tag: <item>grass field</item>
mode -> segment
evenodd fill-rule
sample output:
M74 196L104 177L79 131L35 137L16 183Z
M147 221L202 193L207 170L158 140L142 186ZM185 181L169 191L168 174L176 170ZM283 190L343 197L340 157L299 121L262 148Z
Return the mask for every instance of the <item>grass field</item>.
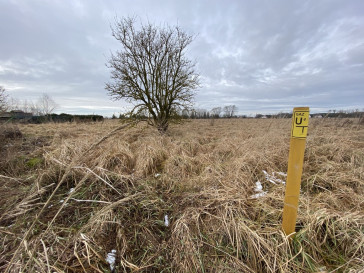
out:
M105 258L112 249L116 250L116 272L364 272L364 125L357 119L323 119L310 120L306 149L296 233L292 240L288 240L281 231L285 173L287 168L291 119L242 119L196 120L180 125L173 125L167 135L161 136L153 129L143 124L122 129L100 141L105 136L121 125L119 121L111 120L100 123L81 124L1 125L4 132L14 132L19 129L17 134L3 133L0 142L0 272L111 272ZM263 194L256 196L256 181L261 181ZM169 216L169 226L165 225L164 216Z

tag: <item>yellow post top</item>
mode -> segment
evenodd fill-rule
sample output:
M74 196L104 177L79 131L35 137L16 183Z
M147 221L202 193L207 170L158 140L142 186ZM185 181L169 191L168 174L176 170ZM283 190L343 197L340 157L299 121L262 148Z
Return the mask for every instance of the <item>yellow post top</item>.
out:
M307 133L309 118L309 107L295 107L293 110L292 125L291 134L291 138L305 138L307 137Z

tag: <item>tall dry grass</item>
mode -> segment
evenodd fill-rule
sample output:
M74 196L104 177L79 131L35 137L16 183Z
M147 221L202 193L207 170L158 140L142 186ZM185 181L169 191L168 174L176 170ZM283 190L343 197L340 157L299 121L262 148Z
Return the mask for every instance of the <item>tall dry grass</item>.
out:
M364 127L358 120L326 119L311 120L306 150L296 236L290 241L281 233L281 222L284 192L284 184L268 182L265 172L282 180L286 171L289 148L290 120L247 120L194 121L172 127L168 135L161 136L154 130L142 124L123 129L99 142L101 138L121 125L114 121L92 124L65 124L19 125L22 136L10 138L5 136L1 141L0 175L0 271L5 272L111 272L105 259L108 252L116 250L116 272L364 272ZM261 181L266 195L252 199L256 181ZM170 226L164 226L164 215L169 215Z

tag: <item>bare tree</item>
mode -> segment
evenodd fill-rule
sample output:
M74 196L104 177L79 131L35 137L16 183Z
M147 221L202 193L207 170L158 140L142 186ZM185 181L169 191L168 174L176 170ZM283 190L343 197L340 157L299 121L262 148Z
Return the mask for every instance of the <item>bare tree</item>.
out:
M10 97L5 93L7 91L0 85L0 111L17 111L30 112L34 115L47 115L52 113L58 106L50 96L44 93L35 104L33 101L21 100L16 98Z
M216 107L212 109L211 110L211 116L214 118L219 118L222 111L222 108L220 107Z
M189 118L190 114L190 109L184 108L183 110L182 108L181 114L182 118L186 118L185 119Z
M47 94L44 93L38 100L38 101L35 107L34 106L31 106L32 112L35 111L36 111L43 115L50 115L58 106L54 100Z
M209 118L209 112L205 109L195 109L195 114L196 114L195 118L203 119L204 118Z
M0 87L0 112L5 112L7 109L8 104L7 103L7 97L8 97L5 91L5 88L1 86Z
M228 105L223 108L224 113L224 117L230 118L234 117L236 112L237 112L237 107L234 105Z
M134 115L146 110L149 114L148 123L158 128L159 132L165 132L168 128L169 122L178 117L178 110L191 107L192 101L194 94L193 90L199 86L199 76L194 69L195 64L185 57L185 53L186 47L192 42L193 37L184 32L180 27L162 27L153 25L150 23L136 27L136 20L132 18L124 18L116 21L115 26L111 28L113 37L121 43L122 49L111 56L108 62L108 66L111 70L111 77L113 81L106 84L106 88L114 99L123 99L130 103L133 103L134 107L130 113Z

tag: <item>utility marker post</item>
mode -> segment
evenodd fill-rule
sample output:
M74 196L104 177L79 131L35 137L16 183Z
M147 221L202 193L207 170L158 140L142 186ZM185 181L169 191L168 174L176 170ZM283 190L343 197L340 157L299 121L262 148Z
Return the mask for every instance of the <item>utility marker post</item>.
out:
M285 194L282 227L286 235L289 235L295 232L297 214L300 189L305 147L306 141L309 117L309 107L297 107L293 109L291 135L287 177Z

